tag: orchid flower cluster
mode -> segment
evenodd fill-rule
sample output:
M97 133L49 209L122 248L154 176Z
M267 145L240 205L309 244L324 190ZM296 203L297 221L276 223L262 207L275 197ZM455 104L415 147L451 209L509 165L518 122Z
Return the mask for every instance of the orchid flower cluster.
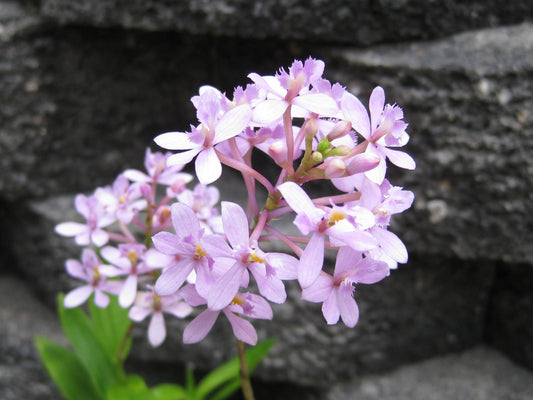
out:
M185 132L167 132L156 137L155 142L161 147L178 153L146 152L145 171L127 170L118 176L112 186L97 189L90 197L80 194L75 198L76 209L85 219L86 223L66 222L55 227L58 234L74 237L77 244L85 247L80 260L66 261L66 272L86 283L67 294L63 302L67 308L83 304L93 293L96 306L106 307L110 294L117 295L121 306L128 309L132 321L140 321L151 315L148 331L149 342L156 347L164 341L166 334L163 312L183 319L200 307L183 332L184 343L197 343L205 337L221 314L227 318L237 339L253 346L257 341L257 333L250 320L274 318L270 303L283 304L286 300L285 280L298 280L303 300L322 304L322 312L327 324L336 324L341 319L348 328L357 325L359 313L354 297L355 283L371 284L380 281L409 256L401 239L388 229L392 215L408 209L413 201L413 193L393 185L385 178L387 161L405 169L415 169L414 159L399 149L409 141L401 107L385 103L384 90L378 86L371 92L368 110L359 99L337 83L333 84L323 78L324 62L310 58L303 62L296 60L288 70L280 69L274 76L247 75L253 83L235 89L231 99L214 87L204 86L191 100L197 111L198 123ZM244 206L223 200L218 208L219 190L211 184L222 178L222 164L241 173L248 200ZM252 152L257 149L272 159L280 173L273 183L252 165ZM318 180L329 181L331 196L314 197L308 192L306 183ZM295 215L293 222L300 234L290 234L279 229L278 220ZM288 252L267 252L261 249L262 243L278 241ZM192 190L186 187L194 178L182 169L193 160L198 183ZM325 248L337 251L334 268L325 267ZM260 202L258 184L266 190L266 198ZM256 285L250 285L250 274Z

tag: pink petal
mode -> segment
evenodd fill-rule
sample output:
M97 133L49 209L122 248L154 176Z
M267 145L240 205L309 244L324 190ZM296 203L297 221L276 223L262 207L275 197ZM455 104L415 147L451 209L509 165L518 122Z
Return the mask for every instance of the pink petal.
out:
M123 175L131 181L136 182L143 182L143 183L152 181L151 180L151 178L146 174L140 171L133 169L129 169L125 171L124 170Z
M145 252L144 257L145 262L150 268L154 268L161 269L170 265L175 259L173 256L165 254L153 248Z
M190 344L200 342L209 332L213 326L220 312L218 311L205 310L189 323L184 330L183 335L183 342L186 344Z
M81 264L81 263L76 260L67 260L65 264L67 272L67 273L73 277L80 279L86 280L87 279L86 275L86 271L85 269Z
M258 339L256 330L250 322L239 317L232 313L228 311L224 311L224 313L228 319L232 327L233 332L236 338L248 344L253 346L257 344Z
M377 85L372 92L369 101L369 107L371 119L371 125L372 133L376 129L378 124L381 122L381 118L383 110L385 103L385 94L383 88Z
M374 228L371 232L374 237L378 240L380 246L384 252L396 261L402 263L406 263L408 260L408 253L406 248L402 241L393 233L384 229L378 228Z
M158 296L165 296L170 295L174 293L180 288L187 278L193 269L193 263L190 261L183 261L166 269L157 280L155 284L155 291Z
M64 299L64 306L67 308L73 308L78 306L85 302L93 292L93 287L89 285L85 285L77 288L73 290L66 295Z
M316 303L320 302L324 302L329 296L333 288L333 279L330 275L323 273L325 274L320 274L313 284L302 290L302 299L307 301Z
M75 236L86 231L88 229L87 225L79 223L73 222L64 222L66 223L62 223L55 226L55 232L59 234L60 235L69 237L71 236Z
M188 206L184 204L180 203L174 203L171 207L171 212L172 222L175 230L177 234L180 238L185 238L190 235L195 238L197 237L200 230L200 224L198 218L193 210Z
M324 211L317 208L313 203L305 191L300 186L293 182L286 182L278 187L284 198L292 209L298 214L305 214L313 224L318 224L324 215Z
M98 269L101 274L108 277L116 277L121 275L125 275L126 273L124 270L117 268L114 266L106 264L102 264Z
M137 291L137 282L138 280L136 275L129 275L126 280L123 286L119 295L119 303L121 307L126 308L130 307L134 302Z
M362 135L366 139L370 138L371 133L370 128L370 122L367 111L365 107L361 102L361 101L351 94L346 92L342 99L341 108L346 119L350 121L354 130Z
M337 295L336 290L333 290L328 297L324 302L322 306L322 312L325 319L328 324L332 325L337 323L340 317L340 311L337 302Z
M266 100L260 103L254 108L252 116L252 120L260 125L264 125L269 124L281 118L288 106L288 103L283 100L273 99L271 100Z
M179 245L181 240L175 235L168 232L162 232L158 233L151 238L155 248L159 251L164 254L171 255L175 255L181 250Z
M233 252L223 237L218 235L205 235L200 240L202 247L207 254L211 257L231 257Z
M106 308L108 305L110 300L108 295L100 290L97 289L93 292L95 293L94 300L94 304L100 308Z
M152 317L149 324L148 331L148 337L150 344L154 347L156 347L163 343L166 336L166 331L164 319L162 312L155 312Z
M248 268L252 273L257 283L260 294L270 301L275 303L280 304L284 303L287 297L284 284L279 278L273 275L266 275L264 271L260 269L257 265L252 264Z
M382 150L390 161L395 165L401 168L412 170L416 169L416 163L414 159L408 154L404 152L387 148L383 148Z
M245 247L249 247L249 222L243 209L238 204L230 202L224 201L221 204L221 211L224 231L229 241L233 248L236 248L240 246Z
M337 103L334 99L327 95L322 93L310 93L312 94L301 95L297 97L293 100L293 104L294 104L307 110L322 116L335 116L339 111Z
M179 318L183 318L189 315L190 315L193 310L191 306L188 304L182 301L177 301L179 302L174 302L173 304L166 306L163 307L163 311L171 314Z
M357 251L366 251L377 247L378 243L374 237L370 234L366 232L362 231L340 231L338 224L330 228L327 231L331 238L337 239L341 241L348 246Z
M353 327L357 324L359 316L359 310L357 304L355 300L352 296L353 290L353 286L348 286L347 284L345 288L342 283L340 288L336 291L337 297L337 303L340 314L344 323L348 327Z
M189 163L203 148L201 145L190 150L175 154L172 155L168 157L167 162L167 166L180 165L184 165Z
M207 299L208 308L212 310L220 310L229 305L237 293L239 289L245 270L244 266L241 264L236 262L233 267L221 276L213 285Z
M203 150L199 153L197 158L195 162L195 168L196 174L200 183L205 184L209 184L217 180L221 175L222 171L222 167L217 155L213 147L208 147Z
M306 247L300 259L298 274L298 280L302 288L305 288L311 285L318 277L322 268L324 260L324 234L314 233Z
M271 307L269 303L262 297L258 295L250 293L246 293L245 295L247 303L252 306L251 308L251 312L248 313L246 312L242 314L247 315L257 319L262 319L271 320L273 317L273 312ZM228 310L235 311L229 307L228 307ZM235 312L240 312L239 310Z
M297 279L298 275L298 270L299 260L294 257L284 253L268 253L266 257L268 264L276 270L276 276L282 280L290 280Z
M128 258L122 256L121 252L115 247L107 246L102 249L100 254L104 259L110 263L123 269L129 270L131 267L131 263Z
M146 307L142 307L136 306L135 305L130 308L128 315L129 318L134 321L139 322L145 319L153 310L150 308Z
M252 112L250 106L246 104L236 107L227 112L221 119L215 128L215 133L214 144L222 142L242 132L246 127L249 124Z
M334 272L334 276L339 276L345 272L351 269L360 262L362 261L362 253L353 249L348 246L343 246L338 250L335 266Z
M154 140L160 147L171 150L186 150L193 149L199 145L191 141L189 137L189 133L185 132L168 132L159 135L154 138Z
M364 173L367 178L374 182L378 184L382 183L385 177L386 171L386 164L385 157L373 144L369 144L366 151L368 153L374 154L380 157L379 164L374 168Z
M108 233L100 229L95 229L91 234L91 240L96 246L100 247L104 245L108 242L109 238Z
M371 284L375 283L383 279L389 275L390 271L389 266L385 262L373 259L371 257L367 257L359 263L356 267L354 272L349 274L347 278L353 281L358 283Z

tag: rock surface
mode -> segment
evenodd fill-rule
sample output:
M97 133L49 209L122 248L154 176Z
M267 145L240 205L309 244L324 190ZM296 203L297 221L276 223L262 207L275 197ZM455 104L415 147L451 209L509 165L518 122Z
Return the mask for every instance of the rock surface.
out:
M532 373L517 366L493 350L482 347L478 347L463 353L434 359L412 365L408 365L390 373L377 376L370 376L364 377L358 382L333 387L326 398L330 400L347 400L351 399L368 400L497 400L505 399L514 400L530 400L533 393L533 378Z
M127 7L120 1L93 0L87 1L74 0L66 2L58 0L42 0L42 13L57 23L137 29L156 31L181 31L197 34L208 34L254 38L276 38L366 45L378 42L393 42L446 36L463 30L517 23L525 20L533 15L530 5L526 0L506 2L476 0L463 5L452 2L430 2L422 0L405 0L399 1L381 0L376 2L361 0L348 2L343 0L315 0L311 2L299 0L265 0L251 5L245 0L194 0L175 2L160 0L148 2L139 0L129 1Z
M39 334L63 344L67 343L60 333L59 324L55 315L39 301L34 296L26 285L20 279L1 274L0 279L0 398L7 400L17 400L21 399L36 400L47 400L59 397L59 393L52 384L44 368L41 364L33 341L34 335Z

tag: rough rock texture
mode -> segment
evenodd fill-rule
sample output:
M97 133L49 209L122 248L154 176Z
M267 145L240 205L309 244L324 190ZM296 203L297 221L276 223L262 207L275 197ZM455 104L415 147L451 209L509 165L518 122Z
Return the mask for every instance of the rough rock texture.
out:
M435 359L403 367L393 372L379 376L368 376L352 383L334 386L325 398L329 400L348 400L352 399L365 400L445 400L451 399L460 400L498 400L502 399L517 400L530 400L533 392L533 377L531 372L523 369L510 362L495 351L483 347L479 347L463 353Z
M53 0L42 0L42 13L57 23L111 27L122 27L156 31L175 30L198 34L209 34L258 38L285 38L324 42L331 42L368 45L373 43L440 37L468 29L517 23L533 15L533 11L527 0L506 2L500 0L482 1L478 0L462 4L451 1L402 0L398 1L385 0L375 1L314 0L310 2L301 0L265 0L251 4L246 0L193 0L176 2L165 0L147 1L137 0L125 2L118 0L63 1Z
M41 364L33 342L34 335L39 334L63 344L66 343L64 338L60 333L58 322L54 314L37 300L26 285L18 279L2 274L0 278L0 398L7 400L29 399L34 400L47 400L60 397L57 390L52 386L46 372Z
M530 317L533 313L533 276L530 265L519 264L515 265L497 265L494 285L489 306L488 323L486 330L486 335L488 342L504 352L514 360L528 367L533 370L533 326L530 322Z

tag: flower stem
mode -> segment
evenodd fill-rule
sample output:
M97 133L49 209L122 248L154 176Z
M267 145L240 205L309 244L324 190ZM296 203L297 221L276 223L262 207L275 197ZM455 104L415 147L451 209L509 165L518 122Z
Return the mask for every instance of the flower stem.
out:
M119 348L117 352L116 357L120 364L122 364L126 358L125 353L127 343L131 336L133 330L136 324L132 321L129 326L120 344Z
M245 344L241 341L237 339L236 341L237 345L239 362L240 362L240 375L241 387L243 395L245 400L255 400L255 399L250 379L250 376L248 366L246 359Z

